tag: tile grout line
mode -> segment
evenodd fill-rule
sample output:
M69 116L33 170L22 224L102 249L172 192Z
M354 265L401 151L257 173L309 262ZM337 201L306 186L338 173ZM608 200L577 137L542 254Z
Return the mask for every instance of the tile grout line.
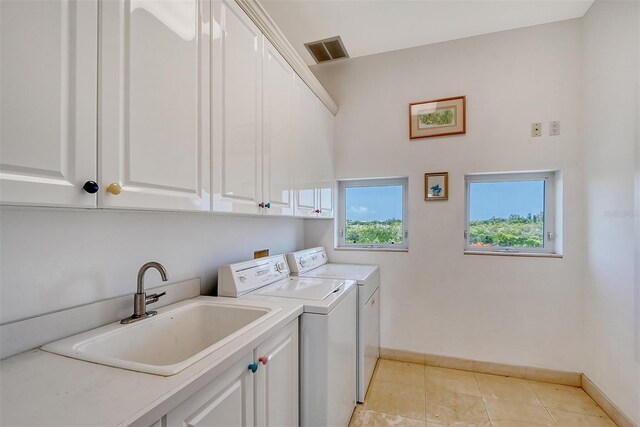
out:
M489 423L492 427L494 423L486 405L485 397L480 389L479 382L478 383L476 372L473 372L473 378L479 393L480 393L480 398L482 402L486 414L489 420Z
M424 365L423 369L424 375L425 388L424 389L424 425L426 426L428 422L427 409L428 401L427 388L428 376L428 372L427 365Z
M550 411L549 408L545 402L540 396L535 389L531 384L532 380L527 380L527 382L540 402L547 413L553 422L556 426L558 425L557 421Z
M613 419L605 412L603 408L599 405L587 394L587 395L602 412L605 416L587 413L583 411L574 410L563 408L564 409L558 408L549 407L538 394L534 388L531 385L532 381L534 383L539 382L534 380L526 380L529 384L538 398L554 421L557 424L555 417L551 414L550 409L577 414L596 417L608 419L613 421ZM558 384L550 384L555 386L570 387L576 388L583 391L585 390L580 387Z

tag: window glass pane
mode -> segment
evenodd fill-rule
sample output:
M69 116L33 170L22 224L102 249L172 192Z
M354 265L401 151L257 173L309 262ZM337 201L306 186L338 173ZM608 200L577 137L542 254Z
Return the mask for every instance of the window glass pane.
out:
M345 188L345 244L361 244L398 245L403 243L403 226L402 222L403 214L403 186L361 186Z
M539 180L535 181L497 182L471 182L469 188L470 194L469 247L519 247L544 248L544 222L545 180Z

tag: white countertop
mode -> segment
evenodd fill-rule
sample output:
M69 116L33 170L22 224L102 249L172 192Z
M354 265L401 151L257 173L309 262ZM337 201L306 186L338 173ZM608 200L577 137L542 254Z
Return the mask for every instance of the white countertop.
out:
M201 296L196 299L218 300L227 304L250 305L282 309L278 313L179 373L168 377L142 373L96 364L53 354L38 349L25 352L0 361L0 424L4 426L87 426L150 425L232 365L238 357L249 352L278 330L302 314L303 305L294 301L273 301L209 297Z

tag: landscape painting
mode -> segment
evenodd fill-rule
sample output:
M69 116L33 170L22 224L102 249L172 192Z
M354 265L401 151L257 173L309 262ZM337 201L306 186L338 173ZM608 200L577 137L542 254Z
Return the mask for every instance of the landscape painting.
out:
M456 107L448 107L435 110L436 111L423 110L418 113L418 129L427 129L435 127L454 126L455 124Z
M410 118L409 122L410 126L410 139L423 138L439 136L462 134L466 133L466 118L465 107L466 99L463 95L458 97L439 99L428 101L424 101L410 104L409 109Z

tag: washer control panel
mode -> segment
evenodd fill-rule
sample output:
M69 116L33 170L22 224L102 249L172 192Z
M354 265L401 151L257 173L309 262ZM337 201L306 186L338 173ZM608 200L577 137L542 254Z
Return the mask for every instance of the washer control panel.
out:
M290 269L293 274L301 274L314 269L329 262L323 246L314 248L287 254L287 259Z
M219 269L219 289L218 294L222 296L239 296L282 279L288 277L290 272L286 261L284 255L278 255L270 257L262 258L235 264L224 266Z

